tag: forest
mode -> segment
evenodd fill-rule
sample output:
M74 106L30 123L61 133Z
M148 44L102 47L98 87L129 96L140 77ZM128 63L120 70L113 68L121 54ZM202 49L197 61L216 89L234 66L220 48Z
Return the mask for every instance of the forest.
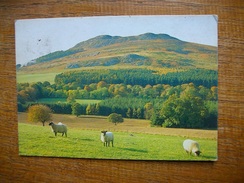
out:
M60 74L55 77L55 84L64 87L66 86L72 89L79 87L83 88L86 85L92 83L98 83L99 81L103 81L107 83L114 84L118 84L122 83L126 85L139 85L143 87L147 85L168 84L172 86L176 86L185 83L189 83L191 82L198 86L202 85L206 87L217 86L217 71L204 69L192 69L184 71L170 72L166 74L159 74L155 71L147 69L127 69L113 70L109 69L105 70L97 70L75 71L65 72Z
M22 83L17 83L18 97L18 112L27 111L28 107L37 103L39 99L48 98L51 100L54 98L66 98L66 103L46 103L46 105L51 108L54 113L63 114L73 114L77 116L82 115L98 115L107 116L113 113L117 113L127 118L148 119L152 126L174 127L185 128L217 128L217 102L218 98L217 77L217 72L212 70L198 69L178 72L174 72L160 75L154 71L145 69L130 69L114 70L97 70L65 72L56 76L54 85L48 82ZM75 99L96 99L101 101L95 104L79 103Z

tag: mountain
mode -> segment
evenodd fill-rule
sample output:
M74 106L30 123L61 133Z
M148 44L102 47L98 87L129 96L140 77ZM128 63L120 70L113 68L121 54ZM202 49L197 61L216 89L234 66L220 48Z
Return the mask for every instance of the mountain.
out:
M105 35L101 35L79 43L73 47L65 51L59 51L48 54L38 58L31 62L28 66L19 68L18 71L41 71L39 70L51 71L56 69L60 70L69 69L78 69L86 67L112 67L116 66L121 68L131 66L136 67L141 66L139 67L165 68L177 68L182 69L197 68L201 68L217 70L217 48L212 46L203 45L199 44L182 41L176 38L166 34L145 33L137 36L130 36L126 37Z

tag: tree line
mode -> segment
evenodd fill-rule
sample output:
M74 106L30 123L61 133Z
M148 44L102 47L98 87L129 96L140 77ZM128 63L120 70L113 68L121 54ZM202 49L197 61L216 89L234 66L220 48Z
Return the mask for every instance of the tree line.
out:
M126 85L139 85L143 87L147 85L166 84L173 86L182 85L180 84L188 83L192 82L194 85L199 86L201 85L209 88L212 86L217 86L217 71L204 69L192 69L184 71L172 72L165 74L159 74L152 70L144 69L122 69L118 70L97 70L75 71L66 72L56 75L55 80L55 84L63 88L76 89L79 87L83 88L86 85L93 83L98 83L99 81L103 81L110 84L120 84L122 83Z
M147 85L144 87L139 85L135 85L115 84L108 84L104 81L100 81L97 83L93 83L86 85L82 88L79 87L76 89L63 88L55 84L51 84L46 81L44 82L28 83L18 83L17 86L18 93L17 97L19 103L32 102L37 100L41 98L67 98L68 101L72 101L74 99L97 99L101 100L118 97L137 98L153 99L157 98L166 99L171 95L175 93L178 95L187 88L189 84L184 84L175 86L165 85L166 84ZM217 100L218 96L217 95L218 91L216 86L212 86L210 89L201 85L196 87L192 82L191 84L196 88L199 97L200 97L204 100Z
M128 95L113 95L113 97L109 97L96 104L80 104L76 102L79 90L67 90L67 103L61 103L45 104L51 108L54 113L63 114L73 114L77 116L82 115L100 115L107 116L113 113L121 114L123 117L139 119L149 119L152 126L176 127L197 128L217 128L217 87L214 86L209 89L203 86L196 86L192 83L175 86L163 85L157 85L149 87L138 87L142 90L136 90L138 94L143 92L143 95L135 97ZM45 83L23 84L19 84L18 88L20 93L18 95L18 110L23 111L27 110L29 106L36 104L35 100L29 100L29 102L22 102L19 99L23 99L20 95L23 90L27 92L36 91L36 94L32 93L26 94L30 97L42 96L46 89L52 86L50 83L44 82ZM104 82L100 82L90 91L95 91L100 88L107 89L112 85L109 85ZM157 97L143 97L146 91L150 93L149 90L160 93ZM111 86L123 87L125 91L134 87L121 84ZM115 90L112 90L111 96Z

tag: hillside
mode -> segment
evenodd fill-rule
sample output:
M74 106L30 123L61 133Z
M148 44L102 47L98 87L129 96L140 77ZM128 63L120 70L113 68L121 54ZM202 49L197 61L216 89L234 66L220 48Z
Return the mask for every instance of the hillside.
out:
M94 67L124 67L122 68L131 67L149 67L153 69L160 69L158 68L169 70L173 68L180 69L184 69L201 68L217 70L217 48L215 47L193 43L185 42L165 34L159 34L147 33L142 35L125 37L105 35L98 36L83 42L78 43L73 47L65 51L59 51L48 54L38 58L33 61L27 66L19 68L18 71L31 72L38 73L69 70L72 69L82 69Z

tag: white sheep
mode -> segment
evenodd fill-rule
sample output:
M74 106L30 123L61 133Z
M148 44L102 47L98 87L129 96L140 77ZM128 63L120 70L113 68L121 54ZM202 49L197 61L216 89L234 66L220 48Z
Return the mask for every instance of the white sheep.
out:
M65 125L60 122L58 124L54 124L54 122L50 122L49 125L50 126L52 127L52 131L54 132L55 136L57 136L57 133L62 133L62 137L65 133L66 138L67 136L67 129L66 125Z
M199 156L201 152L200 150L200 146L199 146L198 142L194 141L190 139L188 139L183 142L183 147L186 152L191 154L192 152L195 156Z
M113 146L114 136L112 132L102 131L101 132L101 140L104 144L105 147L110 146L110 141L111 143L113 148Z

